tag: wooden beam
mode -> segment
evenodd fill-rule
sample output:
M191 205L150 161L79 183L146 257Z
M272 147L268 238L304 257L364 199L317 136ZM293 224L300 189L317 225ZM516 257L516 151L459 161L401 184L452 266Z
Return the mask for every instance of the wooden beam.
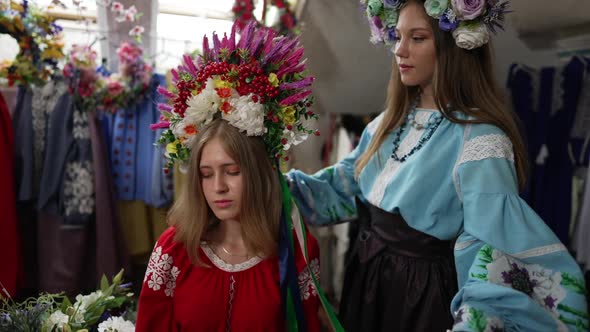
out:
M96 12L92 11L87 11L83 13L78 13L67 11L61 11L49 10L45 12L48 16L53 18L57 20L80 21L90 19L94 24L97 21Z

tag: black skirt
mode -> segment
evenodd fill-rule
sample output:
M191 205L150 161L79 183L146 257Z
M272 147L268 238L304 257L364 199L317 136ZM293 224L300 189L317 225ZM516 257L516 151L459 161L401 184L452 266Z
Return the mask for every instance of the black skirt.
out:
M359 216L359 230L351 253L348 258L343 287L339 317L346 332L363 331L429 331L445 331L452 328L453 322L450 310L450 303L457 290L457 281L451 241L443 241L409 227L400 215L387 212L371 205L365 206L357 200L357 208Z

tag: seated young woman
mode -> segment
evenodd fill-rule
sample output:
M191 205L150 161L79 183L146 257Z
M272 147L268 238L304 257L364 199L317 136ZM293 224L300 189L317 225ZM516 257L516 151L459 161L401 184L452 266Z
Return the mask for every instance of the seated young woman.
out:
M175 84L174 93L160 87L160 92L169 98L170 105L159 105L162 114L160 123L152 125L153 129L163 129L160 140L166 147L170 167L177 162L186 173L181 196L175 203L168 216L169 227L157 241L149 262L139 300L136 331L320 331L320 304L326 303L319 287L319 250L316 241L305 229L279 168L279 160L286 157L286 150L306 138L312 131L305 128L303 120L317 117L306 108L311 104L309 86L314 79L303 74L304 66L301 62L303 50L293 38L275 36L273 30L261 30L249 24L241 33L241 41L235 42L235 26L230 36L221 40L214 34L212 50L205 37L202 57L195 59L185 55L183 64L173 73ZM327 305L328 316L335 317ZM338 330L337 320L332 325Z

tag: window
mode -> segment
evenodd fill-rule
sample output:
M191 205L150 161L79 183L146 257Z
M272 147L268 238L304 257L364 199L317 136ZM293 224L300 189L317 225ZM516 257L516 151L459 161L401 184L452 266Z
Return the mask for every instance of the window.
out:
M231 10L234 0L218 0L214 1L206 0L180 1L168 0L160 0L157 22L157 42L155 59L157 72L162 72L175 67L180 63L183 54L202 50L202 37L215 32L222 38L224 33L230 34L233 21L233 15Z

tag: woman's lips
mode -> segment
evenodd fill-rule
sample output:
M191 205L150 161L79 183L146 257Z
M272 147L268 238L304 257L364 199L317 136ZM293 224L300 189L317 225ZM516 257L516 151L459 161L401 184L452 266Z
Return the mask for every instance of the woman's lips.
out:
M222 208L226 208L230 206L232 202L231 200L217 200L213 202L217 207Z
M399 68L400 72L404 73L409 71L410 70L414 68L415 67L407 65L401 64L400 63Z

